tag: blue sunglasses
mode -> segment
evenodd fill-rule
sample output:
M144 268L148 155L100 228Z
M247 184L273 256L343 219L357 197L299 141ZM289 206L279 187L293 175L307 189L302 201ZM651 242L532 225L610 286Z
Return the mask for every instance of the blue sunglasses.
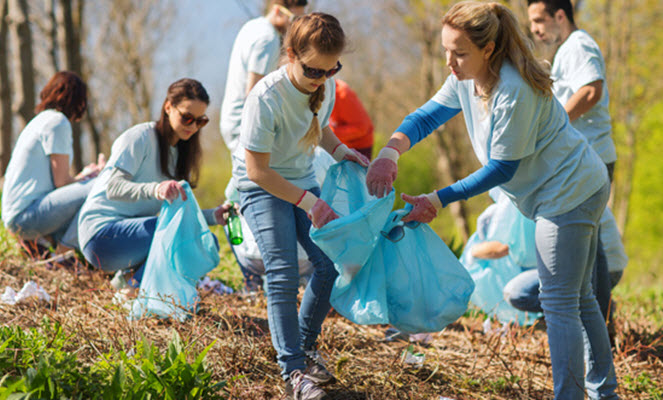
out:
M389 219L380 233L385 238L394 243L402 240L405 234L405 227L411 229L415 229L420 226L420 222L416 221L401 222L401 219L408 215L413 208L412 204L407 204L404 209L394 211L390 214Z

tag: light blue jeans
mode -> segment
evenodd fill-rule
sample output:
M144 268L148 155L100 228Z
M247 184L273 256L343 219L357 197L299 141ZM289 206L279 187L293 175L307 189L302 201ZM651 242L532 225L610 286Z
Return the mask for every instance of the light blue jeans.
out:
M41 198L35 200L22 212L16 216L10 224L9 229L19 235L22 239L33 240L39 237L52 235L55 241L74 248L79 248L77 232L78 212L91 189L94 179L83 182L76 182L63 186L52 191Z
M125 219L109 223L103 226L88 242L82 250L86 259L94 266L108 272L139 267L143 264L147 258L156 227L157 216Z
M607 184L571 212L549 218L536 218L536 241L539 277L541 284L539 297L546 321L553 373L555 400L584 400L585 390L590 399L618 399L615 390L617 385L607 328L592 289L591 282L597 247L599 219L609 197L609 185ZM587 373L585 377L583 362L584 353Z
M311 222L305 212L289 202L279 199L261 189L240 193L241 210L254 236L265 265L268 296L267 301L268 319L273 345L277 353L277 360L282 369L282 375L285 380L293 370L305 370L305 352L315 348L322 324L331 307L329 300L332 287L337 273L331 260L310 240L309 233ZM301 244L314 267L314 271L304 293L299 312L297 310L297 299L299 279L297 249L297 241ZM309 190L319 196L319 188Z

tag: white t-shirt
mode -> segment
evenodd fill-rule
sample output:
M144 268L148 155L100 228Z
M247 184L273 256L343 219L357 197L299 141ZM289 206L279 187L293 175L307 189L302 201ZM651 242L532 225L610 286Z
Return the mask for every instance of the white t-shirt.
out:
M298 146L298 142L307 132L314 116L308 105L309 95L301 92L289 80L285 65L265 77L255 86L248 97L243 111L240 140L240 144L233 154L233 176L237 183L238 190L247 191L259 187L247 177L245 162L245 149L262 153L270 153L270 166L284 178L300 188L307 190L318 186L313 166L313 155L305 152ZM325 83L325 98L318 113L318 118L321 128L327 127L335 98L335 81L329 78Z
M556 216L572 210L592 195L608 181L606 168L601 160L588 144L584 137L570 125L568 116L561 104L553 97L545 97L534 91L522 78L518 72L509 62L505 62L500 71L500 78L487 109L480 97L476 95L473 80L459 81L454 75L450 75L442 87L431 99L444 106L462 110L473 148L480 162L485 166L490 158L498 160L520 160L519 167L511 180L499 186L507 196L512 199L522 213L529 218Z
M281 36L272 24L264 17L259 17L249 21L241 28L235 40L231 54L220 119L220 129L224 140L231 152L237 148L242 111L246 97L247 77L250 72L262 75L266 75L276 69L278 64L281 42Z
M106 195L107 184L113 168L118 168L132 175L132 181L137 183L158 182L171 179L161 172L158 141L154 122L148 122L134 126L120 135L113 144L110 157L105 167L96 180L80 212L78 231L81 250L85 247L89 240L107 223L129 218L152 216L157 215L163 202L156 199L143 200L132 202L113 200L109 200ZM169 169L173 174L177 161L177 148L171 145L169 157Z
M603 81L602 97L597 104L571 124L586 137L592 147L606 164L615 162L617 158L615 146L611 136L611 118L609 112L609 100L605 63L601 52L597 44L585 30L575 30L558 49L555 55L552 67L551 76L554 80L553 89L554 94L561 104L566 104L572 95L582 87L592 82L599 80Z
M28 123L19 136L6 171L2 200L2 218L6 227L34 201L41 198L56 189L53 181L50 160L50 155L56 154L67 155L71 164L73 156L73 141L71 124L65 115L58 111L50 109L41 112Z

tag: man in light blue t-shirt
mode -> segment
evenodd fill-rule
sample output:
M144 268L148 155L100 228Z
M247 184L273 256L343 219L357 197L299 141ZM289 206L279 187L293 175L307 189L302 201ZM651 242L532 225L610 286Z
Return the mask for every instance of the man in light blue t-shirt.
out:
M277 68L280 54L281 40L294 18L303 14L308 0L270 0L267 15L250 20L241 28L234 42L230 59L224 97L221 109L220 128L224 141L231 152L237 147L241 117L245 100L251 90L260 79Z
M605 77L606 71L605 62L598 45L586 31L578 29L574 22L573 9L570 0L528 0L528 11L531 32L545 44L557 46L552 66L551 75L554 81L553 89L555 97L563 104L574 127L584 135L592 147L599 155L608 168L609 176L612 182L614 164L616 160L616 151L611 135L611 120L609 112L609 96Z
M617 158L615 146L611 136L611 120L609 112L609 96L605 77L606 73L605 62L598 45L586 31L578 29L574 21L573 6L569 0L528 0L528 16L532 33L545 44L557 47L552 64L551 76L554 81L553 88L554 95L564 107L574 128L583 134L605 164L611 183L613 178L614 165ZM593 277L594 292L604 316L610 320L612 316L610 285L607 256L603 248L605 244L600 239L597 251L596 272Z

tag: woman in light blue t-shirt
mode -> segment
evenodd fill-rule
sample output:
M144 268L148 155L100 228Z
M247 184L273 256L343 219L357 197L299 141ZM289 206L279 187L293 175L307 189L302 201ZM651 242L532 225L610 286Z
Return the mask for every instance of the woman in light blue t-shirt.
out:
M73 157L72 121L80 121L87 108L87 86L76 73L62 70L53 76L40 93L41 101L35 110L38 114L28 123L19 136L6 171L2 200L2 218L6 227L21 238L29 251L36 247L34 240L51 236L58 243L77 248L76 225L74 218L82 205L91 187L91 179L104 167L103 155L100 155L98 164L90 164L82 172L75 176L70 176L70 163Z
M96 267L108 272L140 267L146 260L156 227L157 215L164 200L171 201L181 195L186 201L186 194L179 181L187 179L194 188L197 180L202 151L200 141L201 129L209 120L205 114L209 101L208 95L201 83L195 80L184 78L170 85L158 121L139 124L122 133L113 144L110 157L106 166L99 176L81 210L78 227L80 245L85 258ZM229 206L223 206L213 210L204 210L209 225L220 223ZM138 282L143 270L134 276Z
M536 221L535 240L541 289L540 298L547 325L553 374L555 398L567 400L584 399L585 389L591 399L615 399L616 379L606 325L592 291L591 278L598 237L598 223L607 201L609 190L607 171L602 161L570 123L563 106L552 96L552 82L547 71L536 61L512 11L497 3L462 2L454 6L443 18L442 41L451 74L437 94L430 101L408 116L370 167L367 176L368 190L380 196L390 189L396 177L398 156L462 110L474 150L483 167L468 177L439 191L419 196L402 195L403 199L415 206L409 216L403 219L429 222L449 203L476 195L498 185L524 215ZM585 375L583 351L590 357ZM584 349L583 330L588 340Z
M329 127L328 121L334 102L334 81L328 79L342 68L339 59L345 44L345 37L338 21L331 15L315 13L296 18L283 43L288 61L286 65L263 78L250 92L243 110L239 145L233 154L233 177L237 181L242 212L256 241L265 265L268 291L268 318L273 343L286 385L286 392L290 397L317 399L325 395L317 385L331 381L333 377L319 361L315 348L322 324L330 308L329 297L337 273L330 259L310 240L309 233L311 223L319 227L338 217L327 203L317 197L320 193L312 164L314 148L318 144L338 161L348 159L368 166L366 157L342 144ZM299 312L297 308L298 281L297 242L301 244L314 267L314 272L306 288Z

